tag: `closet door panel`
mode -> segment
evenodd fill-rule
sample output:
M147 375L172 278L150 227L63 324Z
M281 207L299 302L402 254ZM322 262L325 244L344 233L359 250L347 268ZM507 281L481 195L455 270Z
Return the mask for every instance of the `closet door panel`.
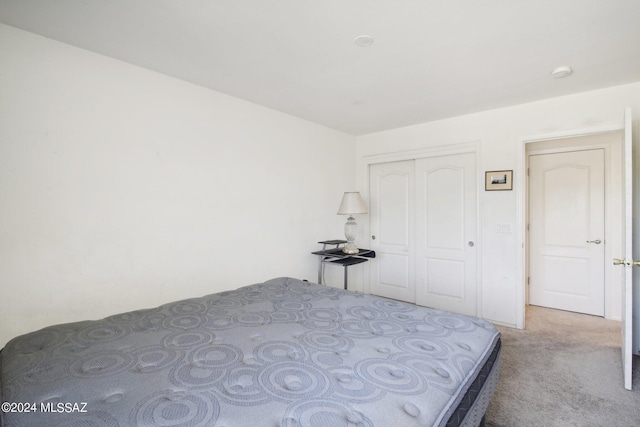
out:
M476 203L477 193L475 171L475 153L467 153L416 159L416 302L421 305L472 315L477 313L477 280L476 239L477 233L476 214Z
M371 234L370 247L376 251L376 259L371 264L371 293L377 295L409 302L415 302L414 244L415 214L415 180L414 161L405 161L370 165L370 214Z

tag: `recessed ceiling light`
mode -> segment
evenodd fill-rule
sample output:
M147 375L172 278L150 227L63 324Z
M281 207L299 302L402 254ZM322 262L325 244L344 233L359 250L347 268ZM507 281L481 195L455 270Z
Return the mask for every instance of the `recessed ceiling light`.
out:
M572 68L568 66L562 66L555 68L551 73L552 76L556 78L561 78L566 77L572 74Z
M372 45L374 40L372 39L374 38L368 35L360 35L354 39L354 43L359 47L368 47Z

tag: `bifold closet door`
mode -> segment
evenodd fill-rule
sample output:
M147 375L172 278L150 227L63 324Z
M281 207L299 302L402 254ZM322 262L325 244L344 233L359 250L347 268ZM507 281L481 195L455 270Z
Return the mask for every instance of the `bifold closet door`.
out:
M418 159L415 163L416 179L416 304L471 315L477 315L477 206L476 167L475 152Z

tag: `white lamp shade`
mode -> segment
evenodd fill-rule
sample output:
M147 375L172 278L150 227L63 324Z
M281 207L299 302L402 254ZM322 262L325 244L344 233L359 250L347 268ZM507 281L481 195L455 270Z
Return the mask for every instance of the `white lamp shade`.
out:
M343 196L342 200L337 213L340 215L367 214L367 207L361 197L359 192L345 192Z

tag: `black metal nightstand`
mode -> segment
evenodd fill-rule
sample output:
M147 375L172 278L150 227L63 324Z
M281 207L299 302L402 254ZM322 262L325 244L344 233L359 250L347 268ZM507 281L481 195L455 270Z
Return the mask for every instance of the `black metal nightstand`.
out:
M350 266L366 262L371 258L375 258L375 253L373 250L365 249L359 249L358 254L346 254L342 252L342 248L341 246L347 243L345 240L328 240L317 242L323 245L323 250L312 252L312 254L320 256L318 272L318 283L323 285L324 279L324 275L323 264L338 264L344 266L344 289L347 290L347 268ZM334 246L328 250L327 246Z

